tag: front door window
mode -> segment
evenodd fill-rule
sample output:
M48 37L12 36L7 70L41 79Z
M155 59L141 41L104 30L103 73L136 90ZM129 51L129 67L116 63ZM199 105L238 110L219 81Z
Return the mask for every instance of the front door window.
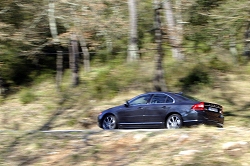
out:
M143 95L131 100L130 102L129 100L129 104L131 105L146 104L147 104L151 96L150 94L146 95Z

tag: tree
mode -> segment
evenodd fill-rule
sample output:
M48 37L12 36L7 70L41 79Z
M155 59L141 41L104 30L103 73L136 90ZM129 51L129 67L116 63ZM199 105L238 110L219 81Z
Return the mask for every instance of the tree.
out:
M164 71L162 66L164 54L162 47L162 39L163 33L161 27L160 11L162 8L160 3L156 0L155 1L155 10L154 8L155 14L155 19L154 23L155 27L155 41L157 45L157 52L155 55L155 67L154 84L154 89L157 91L167 91L166 85L164 77Z
M35 54L39 45L41 46L47 37L45 32L46 32L48 26L44 22L45 18L47 18L47 14L44 9L43 2L36 0L26 1L18 0L12 1L2 0L0 4L0 18L1 16L0 25L0 71L2 79L7 83L11 85L15 85L23 83L31 80L30 75L31 71L34 75L35 73L34 66L38 65L36 64L37 60ZM43 26L36 26L41 22L43 21Z
M187 33L186 34L186 38L191 44L190 40L194 43L196 48L195 51L201 52L207 55L208 51L213 52L216 56L224 56L230 53L233 57L233 64L236 64L238 57L241 53L246 53L247 47L246 32L248 28L249 16L249 0L236 1L230 0L226 1L218 0L209 1L205 0L196 0L188 9L188 13L184 14L189 17L189 24L186 28ZM221 51L224 53L221 55Z
M245 48L244 55L248 56L250 59L250 21L249 21L246 29L245 36Z
M59 42L60 42L58 38L58 34L56 22L55 15L54 17L55 7L54 0L49 0L49 8L48 12L49 20L49 25L52 38L54 46L55 45L56 45L57 51L57 61L56 66L57 64L57 71L56 80L57 88L59 91L62 78L63 70L63 60L62 51L60 49Z
M72 86L74 87L78 85L79 83L79 55L78 44L77 37L75 33L71 33L71 37L69 49L70 53L69 55L70 57L69 56L70 62L70 67L72 71Z
M183 59L183 56L181 48L183 33L183 29L181 23L181 14L180 9L181 7L180 2L181 4L180 0L177 0L177 10L176 15L178 19L177 25L175 22L174 12L172 10L172 6L170 0L164 0L164 3L165 15L167 26L167 32L169 37L169 41L171 45L172 49L172 56L176 59L180 60Z
M70 3L69 5L71 6L71 14L73 17L73 23L74 27L72 27L76 33L83 53L83 58L84 70L85 72L89 72L90 70L90 54L88 49L87 46L86 40L84 36L83 30L82 30L85 25L82 22L83 19L84 21L84 18L80 18L80 15L84 15L84 11L80 11L77 15L77 6L79 6L79 4L74 4Z
M128 51L128 55L127 60L130 61L134 61L138 59L138 46L137 41L138 43L137 30L137 13L136 4L136 0L128 0L129 13L130 27L129 40Z

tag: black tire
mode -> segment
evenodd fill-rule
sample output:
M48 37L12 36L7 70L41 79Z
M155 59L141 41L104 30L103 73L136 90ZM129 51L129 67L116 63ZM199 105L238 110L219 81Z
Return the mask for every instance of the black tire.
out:
M106 130L110 130L118 128L117 127L117 123L116 119L114 115L108 115L106 116L105 116L102 122L102 128Z
M181 116L178 114L173 114L169 116L166 121L166 128L169 129L176 129L181 128L183 124Z

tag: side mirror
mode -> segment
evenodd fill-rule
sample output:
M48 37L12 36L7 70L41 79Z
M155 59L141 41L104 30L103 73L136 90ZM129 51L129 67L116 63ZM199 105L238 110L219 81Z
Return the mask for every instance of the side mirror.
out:
M125 107L129 107L129 104L127 100L126 103L124 105Z

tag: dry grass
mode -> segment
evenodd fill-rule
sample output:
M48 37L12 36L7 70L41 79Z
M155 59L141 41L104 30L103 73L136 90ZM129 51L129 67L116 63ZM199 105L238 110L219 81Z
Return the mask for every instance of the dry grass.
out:
M1 165L77 165L81 166L98 165L161 165L209 165L213 166L230 165L250 165L250 148L249 150L250 133L247 128L234 128L220 129L202 126L195 128L188 128L176 130L130 130L102 131L89 133L85 132L75 133L54 133L52 134L38 133L30 135L22 135L15 140L8 134L4 132L4 137L0 137L1 144L6 141L7 137L13 139L8 141L8 143L16 143L11 146L5 144L1 150Z

